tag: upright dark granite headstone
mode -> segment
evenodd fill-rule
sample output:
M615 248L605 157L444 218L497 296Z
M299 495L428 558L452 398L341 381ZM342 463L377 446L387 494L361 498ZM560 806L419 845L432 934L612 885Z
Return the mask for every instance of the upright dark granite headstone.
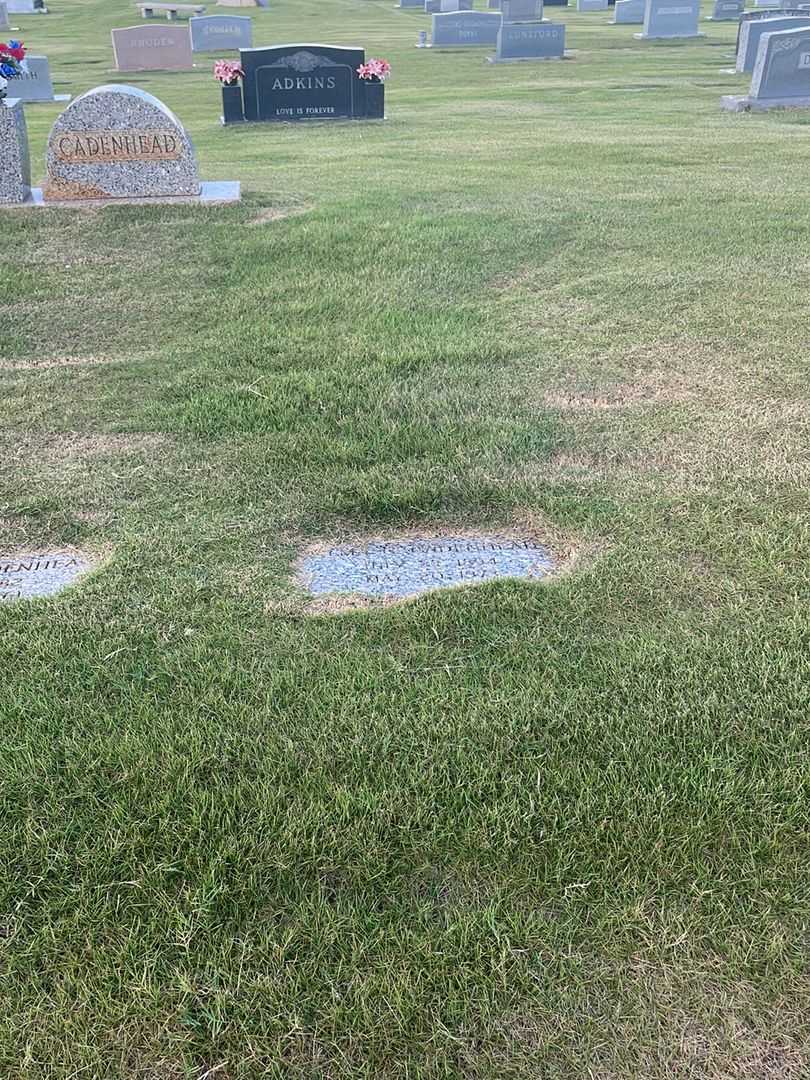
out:
M745 0L714 0L712 15L707 17L707 21L737 21L744 11Z
M240 60L245 73L243 81L244 108L246 121L300 121L310 119L364 118L368 116L366 85L357 75L357 68L366 61L364 49L313 44L292 44L283 46L240 50Z

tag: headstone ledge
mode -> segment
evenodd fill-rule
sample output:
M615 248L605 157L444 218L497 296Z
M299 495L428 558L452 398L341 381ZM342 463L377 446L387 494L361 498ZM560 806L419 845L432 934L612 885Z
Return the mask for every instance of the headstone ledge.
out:
M109 84L87 91L66 108L54 123L49 136L46 159L46 179L43 191L33 193L36 204L70 203L121 200L161 201L175 199L194 201L234 201L239 199L239 184L200 185L193 146L179 119L160 101L142 89L122 84ZM217 188L218 198L209 190Z
M773 109L810 109L810 25L791 29L778 30L765 34L761 37L749 95L745 97L726 96L721 99L722 108L729 111L765 111Z
M548 577L556 567L549 549L530 539L496 533L487 535L434 535L391 540L375 540L355 545L341 545L305 555L298 564L298 582L314 597L355 595L383 600L403 600L429 591L508 578L536 580Z
M113 29L111 33L116 70L120 72L171 70L190 70L193 66L190 26L185 22L164 25L144 24L130 27Z
M17 205L26 203L31 197L30 163L27 131L23 103L15 99L6 98L0 101L0 205Z
M47 597L55 594L72 584L98 564L95 558L79 551L63 549L36 553L0 554L0 602Z
M231 15L207 15L190 17L189 24L191 36L191 48L194 53L236 51L242 48L251 48L253 44L253 23L250 17Z

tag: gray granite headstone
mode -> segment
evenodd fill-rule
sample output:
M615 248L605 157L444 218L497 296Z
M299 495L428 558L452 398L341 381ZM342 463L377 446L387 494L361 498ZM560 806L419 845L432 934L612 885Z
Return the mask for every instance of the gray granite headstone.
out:
M487 6L489 10L500 10L501 6L501 0L488 0Z
M62 590L96 565L91 558L79 552L58 551L30 554L8 555L0 554L0 602L50 596Z
M444 13L448 13L462 11L469 11L473 10L473 0L425 0L424 9L427 14Z
M614 10L613 24L642 24L644 20L645 4L645 0L617 0Z
M25 102L51 102L57 100L55 96L47 57L30 55L25 58L24 68L18 76L9 77L8 92L9 97L15 97Z
M200 195L195 154L191 141L177 117L157 99L141 89L124 85L106 85L90 90L76 99L57 119L50 133L47 151L47 174L43 193L45 201L67 200L146 198Z
M543 0L502 0L501 9L503 23L540 22L543 18Z
M424 0L400 0L400 3L396 6L403 9L420 9L424 10Z
M698 29L700 14L700 0L646 0L644 21L642 34L634 35L641 39L682 38L703 36Z
M30 163L27 131L23 105L20 101L7 98L0 101L0 203L15 204L27 201L31 194Z
M735 68L738 73L753 72L756 62L760 43L764 34L778 31L787 30L810 25L810 14L805 15L770 18L746 22L741 29Z
M252 47L252 18L243 16L217 15L193 17L189 19L192 51L196 53L213 52L226 52Z
M745 0L715 0L713 7L712 14L708 16L707 21L737 21L744 11Z
M545 22L508 24L503 25L498 36L495 56L487 58L497 63L533 60L543 60L562 59L565 54L565 25L546 20Z
M433 47L466 47L495 46L502 21L500 13L468 11L433 15L431 42Z
M162 26L146 24L125 28L113 29L111 33L116 69L121 72L160 70L189 70L193 65L190 30L187 22Z
M8 17L8 9L6 1L5 2L0 3L0 31L5 31L11 28Z
M810 24L797 28L774 31L762 35L753 74L750 93L747 98L725 97L721 100L724 108L734 111L744 109L765 110L775 108L810 108Z
M37 8L34 0L5 0L8 12L15 14L35 14L42 10Z
M461 536L437 536L432 538L371 542L362 546L339 546L320 554L309 555L300 562L300 581L315 596L344 593L383 598L405 598L432 590L505 578L542 579L553 570L553 560L547 550L533 542L508 536L493 535L476 538Z
M758 9L772 9L779 8L780 4L780 0L754 0L754 7Z
M609 7L608 0L577 0L576 11L583 12L606 11Z
M765 18L786 17L792 15L801 15L805 13L805 10L810 10L810 3L806 4L806 8L804 4L794 4L790 6L783 6L775 10L765 10L747 11L742 13L739 18L737 32L735 52L739 52L739 44L743 26L750 21L756 21Z

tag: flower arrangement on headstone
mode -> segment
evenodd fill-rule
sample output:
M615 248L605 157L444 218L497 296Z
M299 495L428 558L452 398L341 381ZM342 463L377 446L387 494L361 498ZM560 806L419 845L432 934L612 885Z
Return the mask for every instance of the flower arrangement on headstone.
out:
M366 116L370 119L384 119L384 83L391 73L391 66L389 62L383 59L372 58L357 68L357 74L363 84L366 107Z
M244 113L242 91L240 79L244 77L244 70L238 62L226 60L217 60L213 68L214 77L221 83L223 109L222 120L223 124L244 122Z
M12 40L7 43L0 43L0 99L6 98L8 90L8 80L21 74L26 51L22 41Z

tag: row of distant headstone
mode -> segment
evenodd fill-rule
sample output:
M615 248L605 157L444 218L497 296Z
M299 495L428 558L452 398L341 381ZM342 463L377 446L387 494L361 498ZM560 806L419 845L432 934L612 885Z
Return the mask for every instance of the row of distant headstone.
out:
M193 68L193 54L232 52L252 46L252 19L242 16L215 15L190 18L188 22L162 26L142 25L111 31L116 69L121 72L156 70L187 70ZM48 58L42 55L28 54L23 71L9 80L8 96L27 102L49 102L69 100L69 95L55 94Z

